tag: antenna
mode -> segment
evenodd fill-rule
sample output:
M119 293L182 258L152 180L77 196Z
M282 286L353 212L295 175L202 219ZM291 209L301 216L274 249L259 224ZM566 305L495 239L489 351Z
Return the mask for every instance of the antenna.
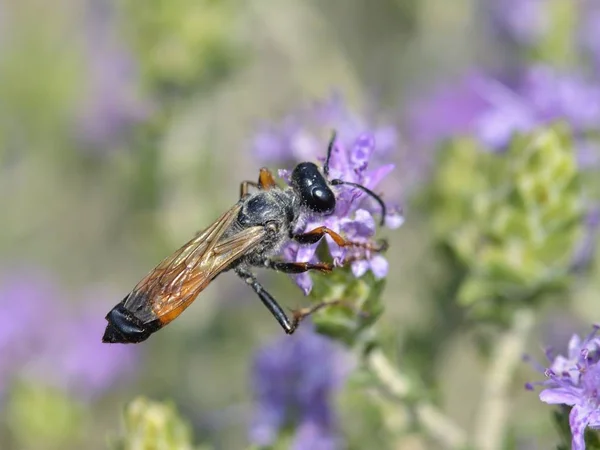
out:
M387 214L387 210L384 202L379 196L369 189L359 184L351 182L347 182L340 179L335 179L331 181L331 184L335 186L340 185L347 185L358 188L364 192L369 195L377 201L381 207L382 212L381 225L382 227L385 222L385 218Z
M324 174L326 178L328 178L329 172L329 166L332 153L334 145L336 140L337 134L336 130L332 130L332 135L329 142L327 152L325 163L323 169Z

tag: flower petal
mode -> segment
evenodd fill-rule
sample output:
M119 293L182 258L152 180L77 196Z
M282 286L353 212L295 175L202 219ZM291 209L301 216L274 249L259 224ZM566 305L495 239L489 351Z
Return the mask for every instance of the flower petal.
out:
M559 404L574 405L578 403L581 396L579 390L576 388L566 388L562 387L560 388L554 388L546 389L540 392L539 396L540 400L546 403L551 404Z
M279 430L285 418L285 404L277 404L270 402L267 404L260 404L258 408L259 413L254 415L253 420L249 429L249 439L254 443L261 446L268 446L273 444L277 438Z
M360 278L361 277L368 271L369 267L369 262L365 260L362 260L358 261L353 261L351 265L351 267L353 274L356 278Z
M585 450L586 446L584 436L586 427L589 421L590 413L591 412L577 405L571 409L569 420L572 436L572 450Z
M369 189L374 190L379 183L389 174L394 170L396 164L387 164L371 171L365 175L364 179L362 184Z
M367 168L369 159L370 159L375 147L375 140L373 135L369 133L362 133L356 140L350 154L350 159L356 171L362 171Z
M535 123L525 105L511 105L501 105L496 109L491 109L482 114L476 124L476 133L480 140L493 149L502 149L508 144L513 134L518 131L523 132L527 131L533 127Z
M297 430L290 448L293 450L334 450L339 449L342 443L340 438L331 427L309 420L301 423Z
M304 295L309 295L312 289L313 285L312 279L308 273L303 273L295 276L295 281L296 283L301 289L304 293Z
M363 209L357 210L353 219L346 218L340 219L340 229L346 234L348 238L352 240L369 238L375 234L375 227L376 229L375 221L371 213Z
M387 275L389 267L388 261L384 257L380 255L375 255L370 261L370 267L376 279L382 279Z
M600 410L595 410L590 413L590 414L588 418L588 427L596 429L600 428Z
M332 149L332 153L330 163L331 174L333 178L341 178L347 181L356 181L353 179L348 179L348 176L352 178L354 173L351 169L348 153L343 142L339 135L338 135Z
M304 246L304 245L299 247L296 256L296 262L308 262L312 260L314 256L319 243L313 244Z
M391 212L393 213L388 213L385 218L385 224L387 228L392 229L396 229L403 225L405 221L405 219L404 215L400 212Z

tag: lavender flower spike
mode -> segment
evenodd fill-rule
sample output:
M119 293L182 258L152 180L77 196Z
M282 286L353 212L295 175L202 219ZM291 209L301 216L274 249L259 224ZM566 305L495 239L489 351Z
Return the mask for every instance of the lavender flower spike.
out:
M340 179L346 182L359 184L374 192L385 200L398 196L398 191L404 187L399 175L388 177L394 169L391 158L400 156L401 146L399 135L395 127L378 125L367 115L356 114L349 109L339 94L334 94L324 101L318 102L285 117L278 124L260 127L253 141L252 152L265 165L286 163L290 167L300 162L317 160L324 164L327 146L324 137L334 129L337 133L330 161L329 180ZM327 217L309 217L295 232L307 232L324 225L354 241L363 242L373 238L381 217L381 206L360 189L346 185L333 186L338 203L333 214ZM374 253L368 254L341 249L327 236L328 249L335 263L340 264L350 261L353 275L359 277L370 271L378 279L386 276L388 268L387 262L383 256ZM318 245L302 246L292 243L282 250L284 258L292 262L317 262L315 252ZM386 204L388 213L384 219L385 227L392 229L400 227L404 220L400 207ZM312 291L312 280L308 273L292 276L306 295ZM289 170L280 170L278 175L289 183ZM382 196L382 189L388 194ZM402 180L409 178L403 175Z
M333 186L336 190L336 209L331 216L313 216L296 232L307 232L321 226L325 226L337 233L344 233L353 242L366 242L372 239L376 231L375 218L387 210L382 222L389 228L396 228L402 225L403 217L399 208L384 208L363 190L353 186L340 184ZM333 143L332 153L329 162L329 179L360 185L371 191L375 190L378 185L394 168L394 164L386 164L374 169L369 169L370 159L375 151L375 137L369 133L363 133L358 136L350 146L346 146L336 139ZM384 257L376 253L344 249L339 246L327 235L329 251L335 263L341 265L347 261L351 262L353 275L360 277L370 270L377 279L387 276L388 265ZM287 260L298 262L316 262L315 252L319 244L301 247L292 242L283 252ZM296 275L296 281L307 296L312 288L312 281L308 273ZM289 180L289 172L281 169L280 174L284 179Z
M572 450L586 450L584 436L586 427L595 428L600 428L600 338L596 337L600 327L595 326L593 331L583 341L576 334L570 339L567 357L561 355L555 356L547 354L552 363L545 373L547 380L541 382L529 384L527 387L531 389L534 384L546 387L539 394L541 401L550 404L562 404L572 406L569 419L572 437Z
M338 344L315 332L308 326L301 329L291 337L285 337L265 346L257 352L252 370L255 411L250 428L250 441L259 446L272 445L276 440L281 429L292 424L296 431L291 448L295 450L314 449L332 450L340 448L340 437L338 436L336 419L332 405L332 396L342 385L353 366L350 354L346 353Z
M153 109L150 101L144 98L141 92L141 77L134 55L118 38L117 30L116 3L101 0L85 2L85 44L87 48L87 71L85 91L79 107L79 116L77 120L77 138L84 144L95 150L113 148L133 127L150 117Z
M108 391L127 374L134 374L137 358L137 350L123 347L108 347L99 342L98 337L104 326L102 300L112 296L103 290L89 292L89 302L81 302L76 307L72 302L64 300L70 296L54 278L40 268L23 268L16 270L0 270L0 306L5 313L0 320L0 352L2 359L0 366L0 395L15 380L25 380L59 389L82 400L93 400ZM77 293L79 299L83 294Z

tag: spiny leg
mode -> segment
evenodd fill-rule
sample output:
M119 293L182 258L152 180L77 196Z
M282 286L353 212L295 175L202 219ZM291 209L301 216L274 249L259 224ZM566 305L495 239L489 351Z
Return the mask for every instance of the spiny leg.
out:
M256 279L255 275L245 269L236 268L234 272L241 278L254 290L268 310L275 318L283 329L288 334L293 334L298 327L301 321L309 315L322 308L329 305L340 304L339 300L320 303L309 308L303 308L292 311L292 320L290 320L282 308L278 303L263 287Z
M249 190L249 186L252 186L256 188L260 188L259 184L255 182L247 180L240 183L240 198L244 197L248 194Z
M283 329L288 334L292 334L296 328L292 326L292 323L276 300L270 295L256 279L255 275L248 271L236 267L235 271L238 276L244 280L244 282L252 288L269 311L275 318Z
M285 262L281 261L265 260L265 267L278 271L289 274L297 274L309 271L310 270L315 270L326 273L333 271L333 265L328 263L319 263L297 262Z
M324 226L320 226L306 233L299 234L291 236L293 239L302 244L314 244L320 241L321 238L326 234L330 236L338 246L343 247L356 247L365 249L371 251L379 252L387 250L387 241L382 241L376 244L372 242L356 242L347 240L336 232Z
M323 301L310 307L296 309L292 311L292 323L291 321L292 330L289 334L293 334L293 331L297 329L301 321L310 315L325 307L338 305L344 303L342 300L333 300L329 301Z

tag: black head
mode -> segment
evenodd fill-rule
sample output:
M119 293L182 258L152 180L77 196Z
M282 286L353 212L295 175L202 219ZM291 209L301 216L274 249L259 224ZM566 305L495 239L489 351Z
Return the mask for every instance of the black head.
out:
M304 162L297 165L293 171L291 177L291 184L294 189L300 196L304 205L314 212L324 214L330 214L335 210L336 202L335 196L329 185L336 186L345 185L360 189L379 203L382 212L381 225L384 225L386 214L386 208L385 204L379 196L371 190L366 187L359 184L339 179L334 179L328 182L329 176L329 167L336 140L336 132L334 131L328 145L327 154L322 175L318 168L314 163Z
M322 214L329 214L334 211L336 204L336 199L326 180L314 163L308 162L304 162L297 165L294 169L291 176L291 185L300 196L304 205L314 212Z

